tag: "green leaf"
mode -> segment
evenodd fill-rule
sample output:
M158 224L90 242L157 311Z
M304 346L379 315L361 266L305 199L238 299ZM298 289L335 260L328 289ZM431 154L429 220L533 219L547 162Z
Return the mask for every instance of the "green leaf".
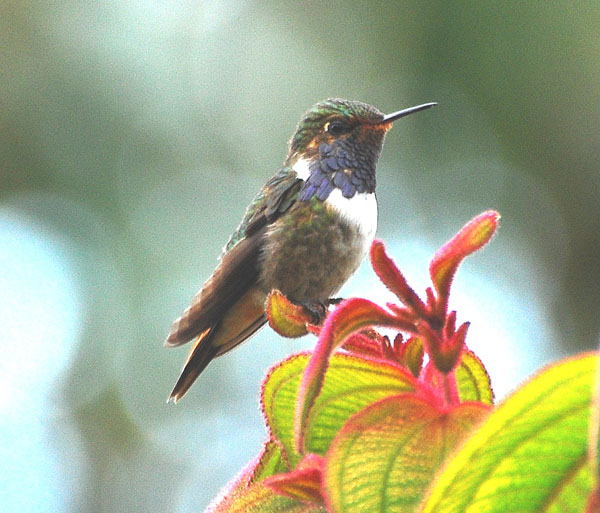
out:
M209 508L210 513L326 513L325 508L317 506L313 504L301 502L275 493L275 492L261 483L257 483L247 487L238 488L234 493L226 494L224 498L213 507Z
M324 455L336 434L351 416L366 406L385 397L415 390L417 382L407 371L392 363L370 360L343 353L337 353L332 356L321 391L307 419L306 443L307 451ZM273 436L282 443L286 454L293 467L299 462L300 456L294 446L294 419L295 403L302 375L309 360L309 354L300 354L289 358L273 369L267 377L263 386L262 399L263 410L269 427Z
M296 338L308 334L307 324L311 322L312 318L303 306L295 304L290 301L278 290L272 290L268 296L266 303L266 310L269 324L272 329L282 336L288 338Z
M544 370L505 400L448 464L424 505L423 513L481 513L582 512L593 485L587 453L588 427L593 388L596 376L597 356L584 355L579 357L563 361Z
M410 338L404 345L402 355L403 362L410 370L414 376L418 377L423 366L424 354L424 347L422 338L414 336Z
M489 376L481 360L472 351L465 351L462 356L462 360L456 371L456 375L459 397L461 402L476 401L489 405L493 405L494 401L494 395Z
M600 480L600 374L598 374L595 386L595 391L590 422L590 433L589 450L593 472L596 481L597 495L593 500L589 507L591 511L596 511L600 512L600 490L599 486Z
M341 345L348 336L365 328L376 326L392 327L400 329L413 327L409 323L368 300L359 298L352 298L344 301L327 317L301 382L296 406L295 421L296 448L298 452L310 452L306 439L309 419L315 402L321 391L331 356L337 347Z
M488 414L490 407L475 403L461 404L449 410L437 408L423 399L410 394L404 394L379 401L352 417L334 440L326 457L325 486L331 511L348 513L357 512L414 512L422 499L423 494L446 458L464 438L470 430Z
M287 472L291 469L285 457L280 443L274 440L269 440L265 444L261 453L258 458L258 461L251 475L250 483L259 482L266 478L275 474Z
M219 500L211 505L207 511L213 512L238 511L240 507L238 503L251 502L261 496L262 492L253 492L247 496L249 488L260 483L267 477L290 470L289 465L283 456L283 452L280 445L274 440L269 440L264 445L260 454L247 464L245 468L224 487L219 496Z
M314 454L309 454L303 459L293 471L271 476L264 480L264 484L279 494L304 502L310 502L317 505L323 505L323 500L321 486L324 461L321 456Z

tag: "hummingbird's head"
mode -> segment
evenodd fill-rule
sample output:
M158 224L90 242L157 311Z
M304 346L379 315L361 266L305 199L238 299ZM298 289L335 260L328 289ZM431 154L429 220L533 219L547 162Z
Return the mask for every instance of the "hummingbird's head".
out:
M374 107L365 103L340 99L328 99L315 105L306 112L298 124L295 132L290 142L290 156L297 155L302 158L310 159L316 155L321 144L331 145L337 141L345 141L354 145L368 145L376 148L380 151L386 131L391 127L391 123L383 123L384 114Z
M333 187L341 188L345 197L351 197L357 192L373 192L375 188L375 169L387 131L392 127L393 120L432 106L436 103L426 104L385 115L374 107L363 102L338 99L328 99L313 106L301 119L291 140L288 162L292 167L300 161L308 163L311 178L304 188L301 197L307 199L315 193L320 200L326 198Z

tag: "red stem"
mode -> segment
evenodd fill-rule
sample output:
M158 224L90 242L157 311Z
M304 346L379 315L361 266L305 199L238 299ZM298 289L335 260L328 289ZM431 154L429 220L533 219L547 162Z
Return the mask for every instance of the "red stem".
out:
M448 406L453 406L459 404L460 400L459 397L455 371L453 370L447 374L441 373L443 381L444 398L445 402Z

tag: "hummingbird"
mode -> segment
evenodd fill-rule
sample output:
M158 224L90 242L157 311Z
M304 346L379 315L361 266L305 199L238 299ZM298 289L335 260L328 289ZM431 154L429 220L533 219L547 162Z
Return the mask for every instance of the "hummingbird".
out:
M266 323L265 302L270 290L277 289L293 302L307 307L310 312L318 312L355 272L366 255L375 235L378 214L375 194L376 184L376 167L386 134L395 120L437 105L428 103L385 115L374 107L363 102L340 99L328 99L313 106L302 117L290 141L288 154L282 167L263 187L248 207L240 224L225 246L218 265L184 312L172 325L164 346L173 347L195 340L168 401L175 403L183 397L200 374L214 358L226 353L250 337Z

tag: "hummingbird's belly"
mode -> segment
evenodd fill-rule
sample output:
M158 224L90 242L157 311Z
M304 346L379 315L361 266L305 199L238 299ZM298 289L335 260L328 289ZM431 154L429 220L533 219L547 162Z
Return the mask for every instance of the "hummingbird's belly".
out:
M278 289L295 302L324 301L334 295L357 269L364 258L374 237L377 219L377 209L374 194L355 195L352 199L343 198L337 188L324 203L314 199L307 202L300 202L274 223L267 233L262 257L260 284L265 292Z

